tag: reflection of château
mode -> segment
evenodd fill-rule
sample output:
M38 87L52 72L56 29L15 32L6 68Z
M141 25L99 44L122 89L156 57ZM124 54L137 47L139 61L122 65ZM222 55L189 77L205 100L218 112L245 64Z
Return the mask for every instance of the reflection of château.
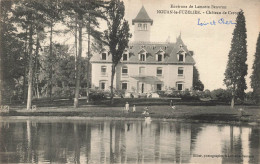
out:
M58 120L49 122L45 121L25 121L0 121L0 163L41 163L45 162L58 163L212 163L219 161L219 163L259 163L260 144L259 139L260 131L258 127L247 127L219 126L210 124L173 122L168 122L152 121L150 125L140 121L121 121L75 120L71 122L67 121L57 122ZM233 158L201 158L193 157L193 154L223 155L228 154L238 156ZM251 157L241 157L251 155Z

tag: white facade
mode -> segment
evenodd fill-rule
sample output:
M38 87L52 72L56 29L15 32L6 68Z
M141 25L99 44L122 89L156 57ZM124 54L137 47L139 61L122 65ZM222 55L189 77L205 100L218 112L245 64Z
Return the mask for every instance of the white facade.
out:
M171 88L176 88L174 89L179 90L192 89L193 69L193 65L186 65L164 64L139 64L119 63L116 69L116 74L114 80L114 88L119 89L127 90L128 92L145 93L149 93L154 92L160 90L167 90ZM112 63L96 63L92 65L92 72L93 70L92 79L92 85L101 89L108 90L111 85L111 69ZM106 73L102 73L102 67L106 67ZM178 74L178 70L183 69L183 74ZM105 83L105 87L101 88L102 83ZM123 69L127 69L127 73L124 73Z

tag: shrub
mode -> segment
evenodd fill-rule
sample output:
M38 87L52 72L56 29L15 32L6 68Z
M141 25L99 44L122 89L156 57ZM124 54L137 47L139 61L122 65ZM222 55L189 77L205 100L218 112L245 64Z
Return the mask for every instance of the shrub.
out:
M211 94L212 99L219 101L225 102L229 102L231 100L232 96L231 92L230 90L220 89L216 89L212 91Z
M157 94L161 97L166 97L165 91L156 91Z
M191 92L187 90L180 92L180 96L182 100L189 101L196 101L201 99L199 97L196 93L198 92L194 91Z
M106 97L104 93L102 92L93 92L89 94L89 96L90 100L95 101L102 100L106 99Z
M201 91L197 91L193 90L191 93L192 96L196 96L200 98L209 98L207 99L211 98L211 95L209 90Z
M125 95L125 90L119 89L114 89L114 96L123 97L121 96Z

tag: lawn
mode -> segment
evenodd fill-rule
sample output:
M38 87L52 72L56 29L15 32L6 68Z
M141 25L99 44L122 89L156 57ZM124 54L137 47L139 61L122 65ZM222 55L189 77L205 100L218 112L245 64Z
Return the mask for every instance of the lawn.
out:
M9 113L1 113L2 116L68 116L91 117L108 117L139 118L143 118L145 117L142 113L145 107L149 107L149 116L153 118L176 119L205 120L204 121L250 121L260 122L260 107L251 105L237 105L234 109L230 109L230 105L219 105L215 103L209 102L203 102L199 101L191 102L185 102L178 99L173 99L174 109L169 106L170 102L170 99L115 99L115 104L110 107L108 100L86 104L85 100L81 100L81 106L75 110L73 107L73 102L68 100L57 101L47 102L33 102L37 105L37 109L33 111L31 110L26 110L24 105L20 106L12 106ZM130 104L130 110L128 113L123 111L124 103L127 102ZM136 106L136 112L132 112L132 107L134 103ZM237 109L243 109L243 112L242 112Z

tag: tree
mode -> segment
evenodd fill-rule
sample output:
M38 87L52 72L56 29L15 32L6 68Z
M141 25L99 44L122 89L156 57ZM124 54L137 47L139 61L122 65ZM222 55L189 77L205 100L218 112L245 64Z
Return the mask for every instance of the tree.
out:
M247 74L247 67L248 67L246 63L247 57L247 44L246 37L247 39L245 20L244 14L242 10L238 13L236 20L235 30L234 28L233 37L231 43L231 49L228 56L228 61L225 73L225 77L224 82L228 89L231 89L232 94L231 107L232 108L234 107L235 99L239 97L242 101L243 100L245 95L245 89L247 89L246 83L245 81L245 77Z
M72 98L72 90L75 86L75 56L72 56L69 51L69 47L70 46L57 43L53 43L53 61L56 65L53 65L53 70L54 69L52 78L53 92L53 97L67 97ZM47 93L48 89L49 72L48 66L49 64L47 59L49 56L49 48L46 48L46 52L43 53L42 57L43 59L41 64L42 66L39 81L40 81L41 91L43 93ZM86 72L87 65L86 61L82 58L80 62L81 62L81 66L80 70L82 70L82 72ZM80 81L81 81L80 86L82 86L86 85L86 76L85 74L81 74Z
M112 72L111 79L111 104L113 104L113 86L114 78L116 67L120 60L122 56L123 52L128 45L130 36L132 35L129 33L129 26L128 22L124 19L125 10L124 3L119 0L111 0L108 7L107 12L107 22L108 30L105 31L105 38L107 42L105 43L108 45L110 52L112 56L112 67L111 74Z
M197 69L195 65L193 68L193 89L196 90L203 91L204 89L204 85L201 81L199 75L198 69Z
M75 23L77 28L75 33L75 39L78 31L78 43L76 40L75 44L79 43L78 44L78 48L76 60L76 83L75 92L74 107L77 108L79 104L78 103L80 88L80 79L82 72L82 70L80 70L81 66L82 50L83 34L84 22L88 22L86 26L89 36L93 36L95 38L100 38L100 36L94 35L98 33L92 26L91 28L91 24L94 24L97 28L99 24L96 19L97 17L101 18L105 18L102 14L98 9L99 9L99 7L103 5L103 1L85 0L75 0L71 2L65 2L64 4L67 13L75 16ZM90 50L88 50L88 59L89 61L90 54ZM75 47L77 47L76 44ZM89 63L88 60L87 63Z
M19 85L19 80L23 75L23 62L22 57L23 57L21 53L23 50L23 43L19 37L17 33L17 28L14 24L13 9L13 1L1 1L0 4L1 8L0 27L0 54L1 52L0 61L1 61L0 66L0 77L1 75L0 82L0 104L2 105L2 101L3 99L7 100L11 100L14 95L14 92L18 92L17 88L16 87L18 83Z
M253 98L255 99L256 103L259 103L260 101L260 34L259 32L256 48L255 57L253 65L253 72L251 76L251 86L253 89Z
M47 22L43 13L43 9L39 6L41 4L36 1L37 0L32 0L30 1L17 1L15 5L14 14L15 15L17 24L20 28L20 30L26 30L26 35L28 35L28 54L26 54L25 64L27 64L26 67L28 64L28 79L27 110L31 108L33 92L33 85L34 69L35 61L37 54L39 50L39 44L38 47L39 41L37 35L43 31L44 27ZM35 39L35 33L36 34L36 42ZM27 43L27 36L26 37L25 36ZM25 79L26 75L24 75ZM28 29L28 34L27 32Z
M52 41L54 30L55 23L56 23L62 20L63 15L61 14L62 8L61 2L58 0L47 0L43 1L35 2L33 7L39 12L41 12L43 16L44 20L45 24L44 22L45 27L49 28L49 55L48 60L49 66L48 64L49 72L48 88L49 92L49 98L52 99L52 83L53 65L53 59L52 61L53 55L53 41Z

